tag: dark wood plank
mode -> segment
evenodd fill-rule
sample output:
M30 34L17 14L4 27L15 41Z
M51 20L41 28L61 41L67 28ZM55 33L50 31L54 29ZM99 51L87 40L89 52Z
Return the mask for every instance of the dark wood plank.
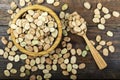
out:
M97 30L96 26L88 26L88 34L89 32L88 36L90 38L88 39L95 40L95 36L98 34L102 34L104 36L101 36L107 40L112 40L114 44L116 47L116 52L113 54L111 54L107 57L105 57L103 56L107 63L108 63L108 67L104 70L102 71L98 70L98 69L90 53L88 55L86 58L82 58L81 56L77 56L78 61L77 63L85 62L87 66L86 69L82 70L78 70L78 74L77 74L79 79L85 79L89 78L90 79L97 78L101 79L106 78L106 79L113 78L119 78L120 72L119 73L120 67L119 69L120 59L120 54L119 54L120 52L119 47L120 47L119 43L120 45L119 38L120 40L120 36L115 36L114 38L110 39L105 36L107 35L104 35L104 32L99 31L101 30ZM85 44L83 39L81 37L74 35L70 33L70 37L72 38L72 43L74 43L74 47L76 48L80 48L84 49ZM1 72L0 74L4 80L5 79L7 78L3 75L2 71L5 69L6 66L5 65L7 64L8 60L6 60L1 57L0 56L1 61L0 59L1 62L0 62L2 66L0 66L0 72ZM53 75L54 74L52 78L54 79L58 79L60 78L65 79L69 79L69 77L66 77L62 76L61 71L63 71L59 68L57 72L52 71ZM2 34L0 36L6 36L7 38L8 34L7 36L6 31L8 27L9 26L0 26L0 32L2 32ZM13 63L15 64L15 68L19 69L20 65L23 65L24 63L25 62L21 61L18 63ZM113 30L115 34L115 35L119 35L120 33L120 32L118 32L120 29L120 28L118 28L116 29L112 28L109 30ZM18 79L18 75L19 77L18 73L17 75L14 75L8 78L14 79L12 78ZM1 44L3 43L0 43L0 48L4 48L5 47ZM37 72L35 73L31 73L34 74L38 74ZM56 75L61 75L60 77ZM25 79L29 78L27 77L25 78L23 79ZM77 41L78 39L79 41L79 42ZM38 71L39 73L41 72L39 71Z
M120 1L118 0L94 0L90 1L92 0L86 0L88 1L91 3L92 7L92 8L91 10L87 10L83 7L83 3L85 0L79 0L73 1L75 0L68 0L70 1L66 0L61 0L61 2L60 0L61 4L59 7L55 7L51 5L49 5L45 3L43 5L47 6L54 10L55 12L59 13L61 9L60 7L61 6L65 3L68 3L69 5L69 10L67 10L67 12L71 12L76 11L83 17L84 17L88 24L90 25L94 25L94 23L92 21L93 15L93 11L96 7L96 3L101 2L104 6L109 8L110 9L110 13L112 13L112 11L116 10L120 12L120 8L119 7ZM7 11L10 7L10 5L9 5L12 0L1 0L0 3L0 15L1 13L0 18L0 25L8 25L8 23L10 19L10 15L8 14L7 13L6 9ZM117 26L119 26L120 24L119 25L120 18L115 18L113 17L107 21L106 25ZM13 0L17 2L15 3L18 3L18 0Z
M95 41L95 36L98 34L102 35L102 38L105 40L109 41L109 40L113 41L113 45L114 44L116 48L116 52L112 54L108 54L110 55L108 57L104 57L101 52L101 54L108 64L108 67L105 69L101 71L99 70L94 61L90 53L90 51L88 54L86 58L82 58L81 56L77 56L77 63L85 62L87 67L83 70L78 70L78 75L77 73L78 79L120 79L120 70L119 66L120 62L120 48L119 50L120 44L120 22L120 18L116 18L112 17L111 19L107 20L106 26L106 30L104 31L98 30L96 24L95 25L92 21L93 15L93 10L95 9L96 5L96 3L101 2L104 6L109 8L111 13L114 10L116 10L120 12L120 1L118 0L60 0L61 4L59 7L54 7L45 3L43 5L47 6L53 9L57 14L59 13L61 9L60 6L65 3L68 3L69 5L69 10L65 11L67 12L71 12L76 11L83 17L84 17L88 24L88 30L87 34L89 38L90 39ZM9 37L8 36L6 33L6 29L7 31L8 26L7 26L10 19L10 16L11 15L7 14L7 10L11 7L9 5L12 0L0 0L0 35L0 39L2 35L3 36ZM24 80L29 78L29 76L27 76L24 78L20 78L19 75L20 74L13 75L10 77L6 77L3 75L3 71L6 67L5 65L9 62L7 59L3 59L1 55L0 58L0 64L1 62L0 71L0 79L20 79ZM74 48L79 48L84 49L85 45L86 45L84 41L81 37L74 35L70 33L69 34L70 38L71 37ZM53 79L69 79L69 76L64 77L61 73L62 70L60 68L58 64L58 71L51 71L53 75L52 78ZM92 8L91 10L87 10L83 7L83 3L84 1L88 1L92 4ZM112 38L106 36L106 31L109 30L110 30L114 32L114 37ZM17 70L22 65L24 65L24 61L21 61L17 63L12 63L16 66L14 66ZM40 69L39 71L31 73L32 74L41 74L41 73ZM0 41L0 48L4 48L5 47ZM18 0L13 0L16 1L18 4Z

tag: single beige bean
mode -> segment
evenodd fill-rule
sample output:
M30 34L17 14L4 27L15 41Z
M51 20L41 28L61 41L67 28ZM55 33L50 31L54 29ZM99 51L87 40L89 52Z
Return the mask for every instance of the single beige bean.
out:
M115 47L111 45L110 47L109 45L109 51L112 53L116 52L115 51Z
M101 50L102 49L102 45L97 45L96 48L97 50Z
M76 63L76 56L72 56L70 61L72 64Z
M94 11L94 14L100 14L99 8L98 10L97 7Z
M98 24L98 29L103 30L105 30L105 26L102 24Z
M25 77L27 75L24 73L20 73L20 77Z
M91 4L88 2L84 2L84 6L86 9L90 9L91 8Z
M61 69L66 69L67 68L67 64L63 63L61 64L60 65Z
M45 67L43 64L38 64L38 69L43 70Z
M14 56L16 53L17 52L11 51L10 50L9 55Z
M15 62L19 62L20 60L20 56L19 55L15 55L15 59L14 60Z
M30 65L33 66L35 65L35 60L33 58L30 62Z
M72 65L71 64L67 64L67 70L69 73L72 69Z
M79 65L78 67L78 64L74 64L72 65L73 69L78 69Z
M8 56L8 60L10 61L14 61L14 57L12 56Z
M96 41L99 42L100 42L102 38L100 37L102 36L98 35L96 37Z
M84 69L86 67L85 63L81 63L80 65L79 63L79 69Z
M36 66L32 66L31 71L34 72L38 70L38 67Z
M51 78L52 76L52 74L48 73L46 74L44 74L44 78L47 79Z
M7 39L3 36L2 36L1 40L4 45L6 45L8 43Z
M13 68L9 71L13 74L16 74L17 72L17 70Z
M12 42L8 42L7 46L8 48L12 48L13 44Z
M69 59L65 59L64 62L66 64L70 63L69 62Z
M104 56L108 56L109 53L107 48L104 48L103 50L103 54Z
M57 66L56 65L52 65L52 69L55 71L57 71Z
M72 69L71 73L72 71L72 74L77 74L77 70L76 69Z
M112 41L108 41L106 44L108 45L106 46L111 46L113 44Z
M63 59L64 58L66 59L70 57L70 53L67 53L63 55Z
M25 54L21 54L20 57L20 59L24 60L27 59L27 55Z
M21 66L20 68L20 72L24 72L25 70L25 66Z
M104 46L106 43L106 41L102 40L99 42L99 44Z
M55 3L53 4L55 7L60 5L60 2L59 1L55 1L57 2L53 2Z
M3 57L3 58L7 59L8 57L8 52L4 52Z
M93 18L92 22L93 21L95 23L99 23L100 22L99 18L95 18L97 17Z
M3 55L4 54L4 50L2 49L0 49L0 55Z
M54 2L54 0L47 0L45 1L49 4L53 4Z
M62 10L59 15L59 16L62 20L65 16L65 14Z
M98 9L102 9L102 4L100 3L98 3L97 6Z
M109 9L105 7L102 7L102 12L106 14L109 13Z
M58 64L62 64L64 61L64 59L63 58L59 58L58 60Z
M15 10L17 7L16 3L13 1L12 1L10 5L10 8L13 10Z
M101 17L101 15L100 14L96 14L95 13L94 18L96 18L100 19Z
M4 70L4 75L8 77L10 76L10 74L9 70Z
M47 64L52 64L52 60L49 58L47 58L45 59Z
M104 16L105 19L110 19L111 18L111 14L107 14L105 15Z
M37 0L37 3L42 4L44 1L45 0Z
M70 51L72 55L75 55L76 53L75 49L71 49Z
M107 31L106 35L107 33L107 36L112 37L114 36L112 35L114 35L112 31Z
M112 14L114 17L119 17L120 15L120 13L117 11L113 11Z
M104 17L103 16L100 20L101 24L105 24L106 22L106 21Z
M70 79L75 80L77 79L77 76L76 75L72 75L71 74Z
M64 76L68 76L69 74L69 72L67 71L62 71L62 73Z
M23 6L21 7L25 6L25 0L20 0L19 4L20 2L20 6Z
M62 10L64 11L68 9L68 3L67 5L66 3L62 5Z
M9 71L13 66L13 64L12 63L8 63L6 67Z

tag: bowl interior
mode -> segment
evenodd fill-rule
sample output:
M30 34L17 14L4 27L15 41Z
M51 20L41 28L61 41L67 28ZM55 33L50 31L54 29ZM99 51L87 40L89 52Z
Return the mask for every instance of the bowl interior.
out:
M62 36L62 26L60 20L54 11L47 7L39 5L30 5L32 6L28 6L26 7L21 9L15 16L12 22L14 24L15 24L17 19L20 17L21 17L22 14L31 9L34 10L39 10L47 12L54 18L58 26L58 33L57 37L54 42L52 46L47 50L39 52L31 52L22 47L16 42L15 38L12 27L11 30L11 38L16 47L22 52L25 53L30 56L39 56L47 54L54 50L56 48L60 41Z

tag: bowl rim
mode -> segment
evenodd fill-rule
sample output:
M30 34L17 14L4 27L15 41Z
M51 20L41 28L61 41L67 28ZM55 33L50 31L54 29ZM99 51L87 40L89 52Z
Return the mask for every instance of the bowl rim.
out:
M45 6L39 5L31 5L29 6L28 6L24 8L21 9L15 16L12 21L12 24L15 24L17 19L24 13L29 10L41 10L49 13L55 20L58 26L58 33L57 37L54 42L52 46L48 49L44 51L38 52L31 52L22 47L16 42L15 37L13 31L12 27L11 29L10 27L11 31L11 38L16 47L22 52L30 56L35 56L33 57L40 56L41 56L49 53L55 49L57 47L61 40L62 36L62 27L60 19L58 17L55 12L51 9Z

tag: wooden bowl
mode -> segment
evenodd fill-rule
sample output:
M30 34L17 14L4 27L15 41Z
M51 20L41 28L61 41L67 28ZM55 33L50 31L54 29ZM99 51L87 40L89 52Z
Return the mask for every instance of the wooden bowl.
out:
M62 26L60 20L54 11L47 7L39 5L32 5L21 9L16 15L13 20L12 23L15 24L17 19L20 17L21 17L22 14L31 9L34 10L39 10L47 12L54 18L58 26L58 34L56 39L51 47L47 50L39 52L31 52L22 47L16 42L15 38L12 27L11 30L11 38L16 47L22 52L30 56L35 56L33 57L40 56L41 56L49 53L55 49L58 45L61 39L62 35Z

